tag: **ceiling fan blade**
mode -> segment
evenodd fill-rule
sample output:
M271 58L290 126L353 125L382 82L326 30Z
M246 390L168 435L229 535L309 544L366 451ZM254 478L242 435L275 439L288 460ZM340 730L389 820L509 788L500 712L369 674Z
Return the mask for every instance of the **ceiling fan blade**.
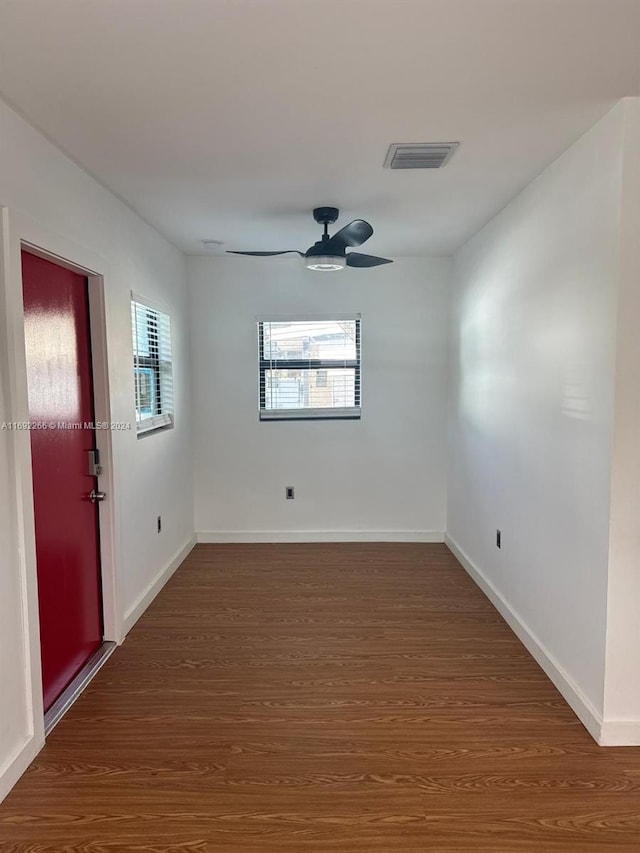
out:
M351 252L346 255L346 262L347 266L361 268L375 267L376 266L394 262L392 260L360 253L356 252Z
M302 258L303 253L296 250L288 250L267 252L261 251L237 251L227 250L227 253L258 257L275 256L290 253L298 253Z
M324 247L329 254L331 251L344 252L345 248L359 246L371 237L373 233L373 228L367 221L357 219L353 221L342 228L327 241Z

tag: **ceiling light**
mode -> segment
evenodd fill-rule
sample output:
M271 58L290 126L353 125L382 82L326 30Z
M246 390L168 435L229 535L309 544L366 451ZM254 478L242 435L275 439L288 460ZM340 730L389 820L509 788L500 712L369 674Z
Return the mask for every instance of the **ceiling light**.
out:
M343 269L346 267L346 258L338 256L327 256L316 255L305 258L305 264L308 269L319 271L335 271Z

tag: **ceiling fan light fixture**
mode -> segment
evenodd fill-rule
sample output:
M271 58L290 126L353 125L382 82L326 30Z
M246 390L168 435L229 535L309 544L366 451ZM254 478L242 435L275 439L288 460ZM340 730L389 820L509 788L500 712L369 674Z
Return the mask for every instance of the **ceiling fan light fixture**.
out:
M335 271L343 269L346 267L346 257L336 256L329 256L316 255L305 258L305 266L309 269L317 271Z
M332 235L328 234L328 225L338 220L339 210L333 207L319 207L313 209L313 216L316 222L324 226L324 231L320 239L305 251L289 249L277 251L248 251L226 250L230 254L260 257L275 256L294 253L304 258L305 267L313 271L330 272L341 270L346 267L367 268L392 263L392 260L351 251L346 255L346 249L360 246L373 235L373 227L367 222L360 219L354 220Z

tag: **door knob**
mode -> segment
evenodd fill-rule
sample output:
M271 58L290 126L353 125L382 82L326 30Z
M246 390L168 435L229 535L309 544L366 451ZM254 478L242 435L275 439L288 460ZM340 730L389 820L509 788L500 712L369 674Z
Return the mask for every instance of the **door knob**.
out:
M106 497L106 492L102 491L97 491L94 487L89 494L89 500L93 503L104 501Z

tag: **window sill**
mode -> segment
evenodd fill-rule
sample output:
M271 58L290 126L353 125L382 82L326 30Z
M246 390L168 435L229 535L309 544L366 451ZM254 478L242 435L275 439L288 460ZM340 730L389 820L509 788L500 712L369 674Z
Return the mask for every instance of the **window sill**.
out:
M147 418L137 424L137 435L139 438L161 430L169 429L173 427L173 416L169 414L163 414L151 418Z
M361 411L360 406L340 409L325 408L311 409L283 409L263 410L259 411L259 420L263 422L274 421L295 421L334 420L357 420L361 419Z

